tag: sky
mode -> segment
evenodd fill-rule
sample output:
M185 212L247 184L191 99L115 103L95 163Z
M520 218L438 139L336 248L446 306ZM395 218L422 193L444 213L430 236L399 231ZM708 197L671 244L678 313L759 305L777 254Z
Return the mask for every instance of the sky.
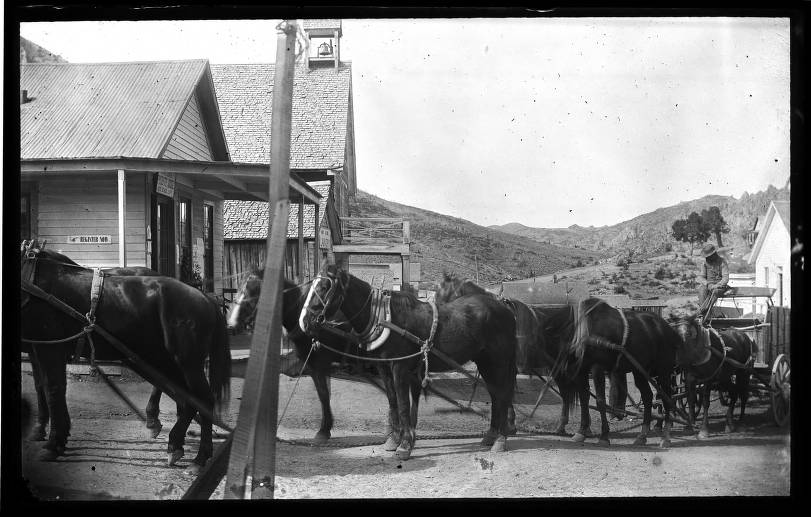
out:
M615 224L656 209L711 194L736 196L785 185L789 177L789 18L679 18L344 19L340 58L351 61L357 178L359 189L392 201L466 219L485 226L515 222L534 227L602 226ZM274 62L277 20L54 22L22 23L20 35L72 62L138 61L206 58L213 64Z

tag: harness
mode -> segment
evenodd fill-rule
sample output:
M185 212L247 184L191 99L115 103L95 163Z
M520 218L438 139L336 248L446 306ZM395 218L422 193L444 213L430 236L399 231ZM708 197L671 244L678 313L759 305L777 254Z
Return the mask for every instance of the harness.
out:
M420 350L412 354L395 358L375 358L360 356L335 349L313 338L313 347L323 347L337 354L361 360L379 362L392 362L409 359L422 355L424 364L424 373L421 386L426 387L430 381L428 362L428 353L432 352L453 365L457 364L433 347L438 321L438 310L434 301L428 300L432 313L432 323L428 337L423 339L391 322L391 310L390 306L391 294L385 290L372 287L370 294L358 313L346 321L351 321L362 312L364 308L368 303L370 312L369 320L364 330L359 333L353 331L348 332L338 328L338 323L325 318L317 323L318 328L340 337L369 351L376 350L386 342L392 331L419 346ZM318 319L322 318L327 305L326 300L322 300L323 310ZM334 288L331 287L327 295L327 299ZM338 294L342 303L343 293ZM317 279L325 278L319 274ZM335 280L336 288L340 282Z

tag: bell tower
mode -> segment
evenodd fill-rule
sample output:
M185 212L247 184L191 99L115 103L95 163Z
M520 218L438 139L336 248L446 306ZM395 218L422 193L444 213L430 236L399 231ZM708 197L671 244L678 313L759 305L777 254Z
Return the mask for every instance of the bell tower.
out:
M303 29L309 41L309 50L307 53L307 68L324 67L331 67L338 68L340 61L340 39L342 35L341 24L341 19L305 19L303 22Z

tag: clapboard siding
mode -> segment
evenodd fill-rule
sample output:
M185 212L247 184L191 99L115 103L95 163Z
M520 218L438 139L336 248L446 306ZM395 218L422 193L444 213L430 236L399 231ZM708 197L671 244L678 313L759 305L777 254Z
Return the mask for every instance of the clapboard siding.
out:
M210 161L212 156L203 121L200 116L197 95L195 94L191 98L179 123L162 156L163 158Z
M78 263L86 266L109 267L118 266L118 206L117 201L118 191L117 176L112 172L107 176L63 178L40 182L39 188L37 222L39 239L47 239L50 248L59 250ZM126 187L127 193L127 233L125 241L127 245L127 266L145 265L145 216L144 205L145 187L142 174L127 175ZM72 244L67 242L69 235L111 235L112 244L104 245Z

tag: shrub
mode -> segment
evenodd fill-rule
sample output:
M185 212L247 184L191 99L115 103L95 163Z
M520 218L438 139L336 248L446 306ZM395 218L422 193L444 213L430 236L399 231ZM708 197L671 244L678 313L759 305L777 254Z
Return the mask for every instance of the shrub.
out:
M616 285L614 288L614 293L617 294L624 294L627 292L623 285Z
M654 277L658 280L662 280L666 277L672 277L668 270L661 266L660 266L654 274Z

